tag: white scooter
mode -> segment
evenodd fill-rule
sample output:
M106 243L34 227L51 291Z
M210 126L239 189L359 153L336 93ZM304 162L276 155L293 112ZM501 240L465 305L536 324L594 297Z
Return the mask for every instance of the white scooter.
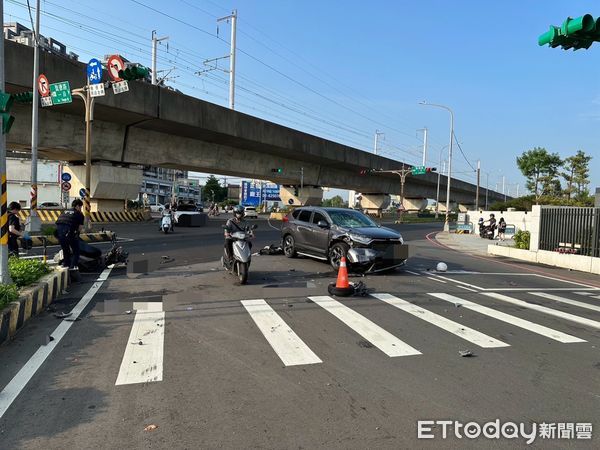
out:
M169 231L173 231L173 223L172 214L170 213L165 214L163 213L161 221L160 231L163 231L166 235Z
M249 266L251 262L251 252L249 240L255 236L253 232L257 227L256 223L242 231L238 231L231 233L231 237L233 240L232 246L233 252L231 265L229 267L226 263L226 254L222 258L222 266L231 273L237 275L240 282L240 284L246 284L248 278Z

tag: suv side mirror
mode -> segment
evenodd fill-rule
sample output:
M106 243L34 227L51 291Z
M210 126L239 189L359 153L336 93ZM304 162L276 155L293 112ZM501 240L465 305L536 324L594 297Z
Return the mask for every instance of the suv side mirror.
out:
M323 220L319 220L317 224L317 225L319 228L328 229L330 227L328 223L327 222Z

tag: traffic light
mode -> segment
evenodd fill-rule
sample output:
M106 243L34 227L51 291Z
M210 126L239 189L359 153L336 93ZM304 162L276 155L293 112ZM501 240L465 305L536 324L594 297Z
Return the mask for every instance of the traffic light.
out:
M430 173L438 171L437 170L437 168L433 167L426 167L426 173Z
M128 81L140 79L145 79L149 76L150 70L149 68L142 66L134 66L127 68L118 72L119 77L123 79Z
M553 48L560 46L565 50L572 48L576 50L584 48L587 49L595 42L600 42L600 18L595 20L589 13L574 19L569 17L564 21L561 27L551 26L547 32L539 36L538 43L541 46L548 45Z
M273 168L272 167L271 172L276 173L283 173L283 169L281 168Z
M360 175L365 175L370 174L374 172L374 169L363 169L360 171Z
M10 115L10 110L12 106L13 100L13 95L0 91L0 115L2 119L2 134L8 133L14 121L14 117Z
M14 101L21 103L31 103L33 100L33 92L29 91L24 91L26 92L16 93L18 94L13 94Z

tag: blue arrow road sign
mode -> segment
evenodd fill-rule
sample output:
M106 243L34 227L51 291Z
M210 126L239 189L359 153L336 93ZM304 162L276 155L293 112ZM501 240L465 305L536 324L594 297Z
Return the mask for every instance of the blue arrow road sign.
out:
M89 62L87 66L87 77L90 84L97 84L101 82L102 78L102 63L98 59L92 58Z
M81 188L79 192L81 198L85 198L86 192L85 188Z
M67 182L69 182L71 179L72 178L70 174L66 172L61 175L61 180Z

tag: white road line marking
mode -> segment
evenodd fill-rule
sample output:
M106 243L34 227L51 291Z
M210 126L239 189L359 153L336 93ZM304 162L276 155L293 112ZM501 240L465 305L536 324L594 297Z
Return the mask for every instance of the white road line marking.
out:
M418 276L420 276L420 274L419 273L408 270L405 270L405 272Z
M254 300L241 300L242 304L275 352L286 366L313 364L322 363L322 361L296 334L274 310L262 299Z
M317 296L308 298L332 314L372 344L391 357L401 356L420 355L420 352L358 313L346 306L328 296Z
M593 292L587 291L589 292L576 292L574 293L580 295L585 296L589 296L593 295Z
M483 289L482 287L482 290L487 291L516 291L514 292L521 291L564 291L573 292L573 288L533 288L529 287L531 288L491 288ZM597 291L597 289L593 288L594 289L589 289L592 290Z
M50 335L55 338L46 345L40 347L5 387L0 394L0 418L4 415L10 406L23 389L39 369L46 359L58 345L67 332L75 322L63 320ZM71 319L77 318L88 305L109 275L113 267L110 266L104 270L86 293L71 311Z
M600 299L600 295L596 295L594 296L591 297L595 299Z
M496 319L524 329L558 341L564 343L572 343L587 342L584 340L570 335L517 317L458 297L449 294L441 293L428 293L432 296Z
M476 290L484 289L480 287L472 284L471 284L450 278L446 277L436 274L431 274L434 276L451 282L463 285L469 287L473 289L478 289Z
M159 381L163 380L164 330L165 315L162 302L133 302L133 308L136 312L134 320L115 385L123 385Z
M456 322L389 294L384 293L380 294L370 294L370 295L425 321L431 324L449 332L474 344L484 348L508 347L510 345Z
M532 309L546 314L570 321L596 329L600 329L600 322L595 321L582 317L549 308L535 304L530 303L500 294L492 292L489 292L480 294L503 301L526 308Z
M434 276L428 275L427 276L428 279L436 281L442 283L446 284L446 281L441 280Z
M554 281L559 281L563 283L572 284L578 286L582 286L588 288L590 288L596 290L600 290L600 288L594 286L579 282L571 281L560 278L555 278L550 276L539 274L535 273L537 274L533 274L534 276L547 279Z
M600 312L600 306L590 304L573 300L566 298L543 292L529 292L529 294L540 297L552 300L559 302L568 304Z
M468 291L474 292L478 292L477 290L473 289L470 288L465 286L459 285L456 287L461 288Z

